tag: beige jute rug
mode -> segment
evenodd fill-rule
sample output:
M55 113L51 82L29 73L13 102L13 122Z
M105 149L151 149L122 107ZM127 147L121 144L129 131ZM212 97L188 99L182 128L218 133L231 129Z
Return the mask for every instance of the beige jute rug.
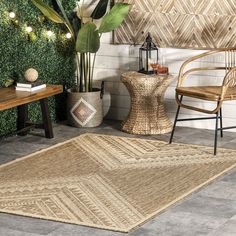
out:
M15 214L77 224L124 232L128 232L159 213L174 203L236 166L236 150L218 149L217 157L212 156L212 147L195 146L175 143L170 145L165 142L132 138L93 134L85 134L68 141L1 166L0 171L0 211Z

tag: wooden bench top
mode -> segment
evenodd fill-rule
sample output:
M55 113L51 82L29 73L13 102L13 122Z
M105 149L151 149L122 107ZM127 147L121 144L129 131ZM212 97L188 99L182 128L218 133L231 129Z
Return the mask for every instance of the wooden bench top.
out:
M33 92L28 92L16 91L14 87L8 88L0 88L0 111L8 109L19 106L20 105L26 104L43 99L63 92L63 87L60 85L47 85L47 87Z

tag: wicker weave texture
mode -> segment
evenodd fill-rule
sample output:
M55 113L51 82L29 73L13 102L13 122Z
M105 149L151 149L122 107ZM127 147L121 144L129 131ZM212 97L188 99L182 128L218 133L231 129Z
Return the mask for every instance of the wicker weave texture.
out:
M131 99L131 106L130 111L128 116L122 125L122 130L129 133L136 134L161 134L170 132L172 128L172 125L166 113L163 101L165 92L168 87L172 81L172 76L166 75L167 76L146 75L136 72L131 72L123 73L122 77L122 81L125 85L130 93Z

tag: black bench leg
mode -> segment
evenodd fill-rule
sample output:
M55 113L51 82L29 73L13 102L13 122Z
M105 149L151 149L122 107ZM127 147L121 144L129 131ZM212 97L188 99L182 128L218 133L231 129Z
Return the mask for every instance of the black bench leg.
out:
M50 139L54 137L53 134L53 132L51 120L48 107L48 102L47 98L40 100L41 109L42 113L43 124L45 132L45 137Z
M21 133L20 129L21 130L25 128L26 128L26 123L28 120L28 105L26 104L22 105L21 105L17 107L17 131L20 131L18 132L17 133L18 135L23 136L27 135L27 131L25 130L24 129Z

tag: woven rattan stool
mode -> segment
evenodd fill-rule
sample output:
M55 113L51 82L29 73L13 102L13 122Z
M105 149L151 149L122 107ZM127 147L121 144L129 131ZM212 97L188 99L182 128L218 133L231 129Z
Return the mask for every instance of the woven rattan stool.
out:
M130 94L131 100L130 112L128 116L122 124L122 131L134 134L161 134L170 132L172 129L172 125L165 111L163 100L165 91L172 81L172 76L168 75L163 76L153 75L147 75L136 72L127 72L122 75L121 81L125 84Z

